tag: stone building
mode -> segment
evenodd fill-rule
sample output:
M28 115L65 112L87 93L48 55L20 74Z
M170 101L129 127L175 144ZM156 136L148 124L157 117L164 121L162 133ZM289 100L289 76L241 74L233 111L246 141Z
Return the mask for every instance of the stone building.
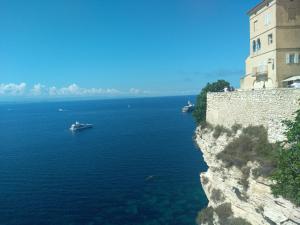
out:
M248 12L250 19L250 54L246 61L246 74L241 80L241 89L250 89L273 88L287 87L291 85L300 85L300 0L264 0Z

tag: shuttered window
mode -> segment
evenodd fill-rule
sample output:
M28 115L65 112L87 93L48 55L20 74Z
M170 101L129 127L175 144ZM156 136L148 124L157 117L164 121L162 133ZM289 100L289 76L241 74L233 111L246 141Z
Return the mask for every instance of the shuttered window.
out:
M286 64L299 64L300 62L300 53L287 53L286 56Z

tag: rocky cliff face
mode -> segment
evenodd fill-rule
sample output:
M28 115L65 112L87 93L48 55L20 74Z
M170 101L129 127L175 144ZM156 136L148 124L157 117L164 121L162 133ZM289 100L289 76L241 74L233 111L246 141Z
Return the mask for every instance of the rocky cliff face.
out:
M255 179L251 172L258 166L254 163L248 163L248 165L251 169L249 179L248 177L249 186L246 191L241 182L243 177L242 172L237 168L225 168L220 160L215 157L219 152L223 151L226 146L234 137L227 137L226 134L222 135L217 139L213 137L213 131L206 129L201 130L199 126L196 131L196 141L203 153L204 159L209 167L208 171L201 174L201 182L209 200L209 206L215 208L224 203L231 203L231 206L234 217L240 217L247 220L253 225L295 225L300 224L300 208L295 207L292 203L282 198L276 198L271 194L270 183L271 181L261 177ZM221 223L215 217L213 224L218 225ZM236 136L240 135L241 132L237 132Z

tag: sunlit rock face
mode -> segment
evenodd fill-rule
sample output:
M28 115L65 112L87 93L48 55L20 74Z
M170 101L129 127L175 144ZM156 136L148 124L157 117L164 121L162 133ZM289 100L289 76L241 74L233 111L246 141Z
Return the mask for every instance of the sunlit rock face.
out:
M223 151L226 146L234 137L227 137L226 134L222 135L217 139L213 137L213 131L206 129L200 129L200 126L196 131L196 141L198 145L203 153L204 159L209 167L208 171L200 174L202 185L209 200L209 206L215 208L224 203L231 203L232 210L235 217L240 217L247 220L253 225L272 225L276 224L285 225L295 225L300 224L300 208L298 208L290 202L282 198L277 198L272 195L270 187L271 181L262 177L254 178L253 174L253 169L257 168L257 164L249 162L247 166L250 168L250 175L247 180L249 184L247 189L245 189L241 181L243 176L241 170L235 167L231 168L226 168L220 159L219 161L216 156L219 152ZM221 223L216 218L213 224L218 225ZM236 137L242 133L238 131L235 137Z

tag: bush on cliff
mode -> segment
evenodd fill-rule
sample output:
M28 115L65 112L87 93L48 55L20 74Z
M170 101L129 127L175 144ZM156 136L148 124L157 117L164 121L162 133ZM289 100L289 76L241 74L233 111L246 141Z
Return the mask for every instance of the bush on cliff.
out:
M289 200L298 206L300 206L300 110L298 110L294 121L284 121L284 123L287 127L286 135L287 139L286 143L289 147L286 149L280 149L278 157L278 166L272 178L276 184L272 186L273 195L277 196L281 195L283 197Z
M225 87L230 87L230 83L224 80L218 80L218 81L213 83L209 83L205 86L197 97L197 100L194 112L193 111L193 115L195 119L198 124L205 124L206 120L206 116L207 100L207 93L210 92L219 92L223 91Z
M231 204L229 203L223 203L215 208L209 207L205 209L202 210L198 215L196 222L198 225L202 225L204 224L209 225L213 225L215 221L215 219L214 215L217 215L218 219L218 223L221 225L251 225L249 222L244 219L240 218L233 217L233 213L232 211Z
M228 221L226 224L227 225L251 225L251 223L250 223L244 219L242 218L233 218L229 220Z
M233 214L231 207L231 203L224 203L215 208L215 213L217 214L220 221L225 222L228 218L232 216Z
M256 161L260 163L263 167L261 171L267 176L270 175L275 168L276 164L275 156L276 156L277 145L269 143L268 139L267 130L262 126L250 126L243 129L242 134L227 145L224 150L217 155L217 158L221 160L225 163L226 167L230 167L235 166L241 169L246 166L248 161Z
M214 209L211 207L209 207L204 209L199 212L197 217L196 222L199 225L205 224L210 225L214 225L214 218L213 220L214 213Z
M214 129L213 137L217 139L218 138L224 133L226 133L227 136L230 137L232 136L232 131L230 129L226 128L223 126L217 125Z
M268 140L267 130L262 126L250 126L243 129L241 135L226 146L224 150L217 155L217 158L223 161L226 167L230 167L235 166L241 169L244 175L241 182L247 190L249 173L246 166L248 161L257 161L261 166L251 171L255 178L259 176L270 177L274 181L274 185L271 186L273 194L276 196L281 196L289 200L299 207L300 205L300 110L297 110L295 120L291 121L291 120L284 121L284 123L287 127L286 135L287 139L284 143L271 144Z

